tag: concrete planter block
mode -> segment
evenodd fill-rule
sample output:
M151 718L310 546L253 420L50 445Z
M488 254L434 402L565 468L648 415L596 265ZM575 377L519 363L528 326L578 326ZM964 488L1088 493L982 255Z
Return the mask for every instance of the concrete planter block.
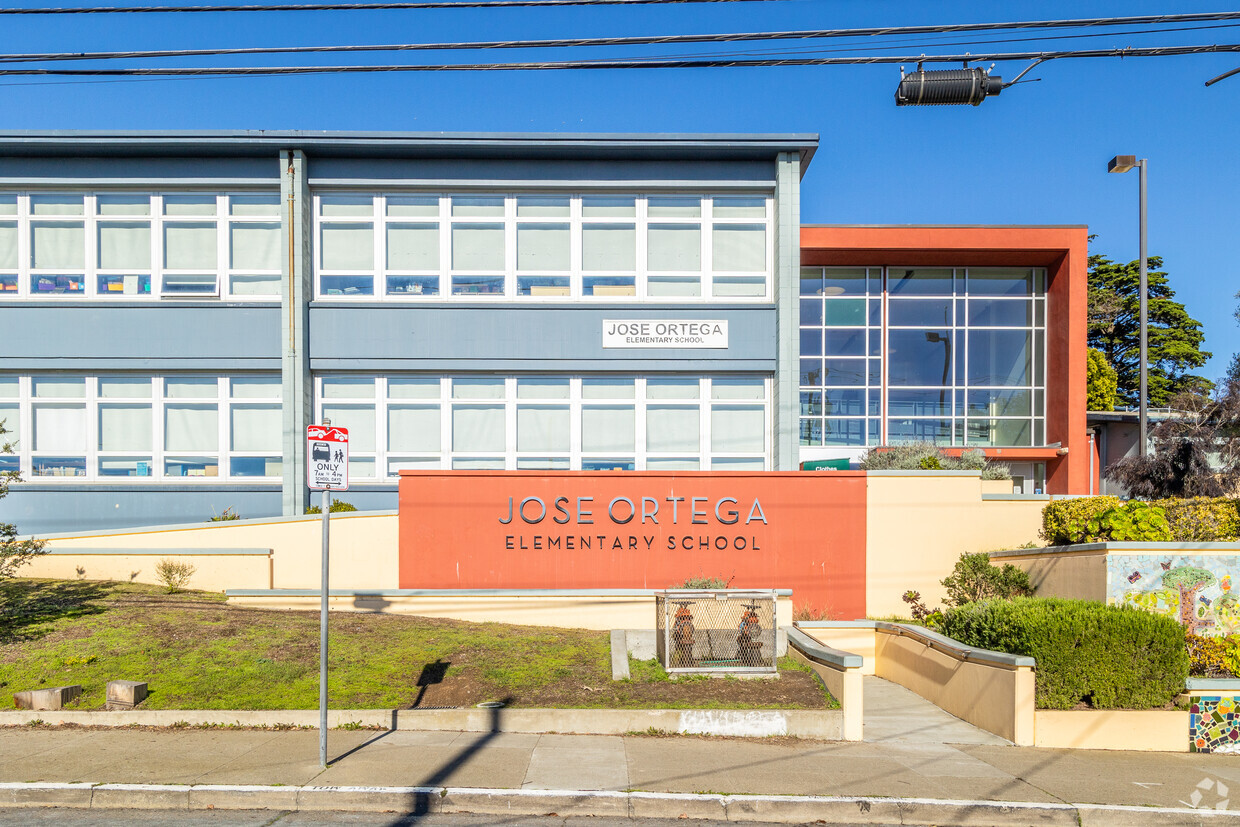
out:
M81 685L70 685L60 687L22 691L14 694L14 703L17 709L37 710L61 710L81 694L82 690Z
M106 707L110 710L119 710L132 709L146 698L148 694L148 684L143 682L124 680L114 680L107 683L106 698Z

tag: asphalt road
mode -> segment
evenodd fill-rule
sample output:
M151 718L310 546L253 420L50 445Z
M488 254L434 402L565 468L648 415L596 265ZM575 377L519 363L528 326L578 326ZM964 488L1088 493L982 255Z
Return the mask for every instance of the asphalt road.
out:
M327 825L356 825L363 827L553 827L685 827L686 823L708 827L728 824L723 821L573 817L546 816L542 817L482 815L444 815L402 816L394 814L335 812L281 812L269 810L242 811L80 810L60 808L23 809L19 808L0 808L0 827L157 827L309 827L323 827Z

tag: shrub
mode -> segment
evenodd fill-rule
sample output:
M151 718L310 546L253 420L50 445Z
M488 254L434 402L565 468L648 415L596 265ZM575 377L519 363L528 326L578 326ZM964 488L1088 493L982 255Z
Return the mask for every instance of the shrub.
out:
M162 557L155 567L156 574L160 581L165 586L168 593L176 593L184 589L188 584L196 569L193 565L187 562L174 560Z
M354 512L360 510L350 503L342 501L333 498L329 507L329 513ZM306 509L306 514L322 514L321 506L313 505Z
M980 470L984 479L1011 479L1009 466L988 461L983 451L976 449L965 450L958 456L952 456L931 442L920 442L880 447L869 450L860 461L860 467L864 470Z
M731 581L716 577L697 576L688 578L681 583L669 587L675 589L727 589Z
M909 590L902 596L902 600L909 605L913 621L923 624L931 628L937 628L941 625L943 614L939 609L930 610L922 598L920 592L913 590Z
M1233 636L1224 637L1186 634L1187 651L1190 663L1189 674L1195 677L1210 678L1235 678L1236 674L1228 663L1236 664L1236 650L1240 648L1240 638Z
M1118 507L1108 509L1087 519L1075 519L1068 523L1068 535L1072 543L1099 541L1156 542L1169 542L1172 538L1169 524L1162 509L1149 503L1134 500Z
M1150 503L1163 509L1169 524L1172 540L1179 542L1233 541L1240 538L1240 501L1235 499L1199 497L1186 499L1163 499Z
M832 619L832 613L829 607L821 607L808 603L804 603L794 606L793 613L793 621L827 621Z
M1083 702L1097 708L1151 709L1167 705L1184 687L1189 665L1183 628L1172 618L1158 616L1136 608L1109 606L1089 601L1048 598L1020 598L1013 600L989 600L957 607L945 614L942 633L965 644L1035 658L1036 706L1045 709L1070 709Z
M1112 496L1094 496L1051 501L1043 509L1043 525L1040 535L1048 545L1065 545L1073 542L1068 532L1068 526L1071 521L1087 520L1107 510L1121 505L1119 498Z
M941 582L947 593L946 603L950 606L959 606L991 598L1007 599L1032 595L1034 591L1026 571L1007 563L1001 568L994 566L985 552L962 554L951 574Z
M216 522L217 521L233 521L241 519L239 515L232 506L228 506L224 511L209 518L208 521Z

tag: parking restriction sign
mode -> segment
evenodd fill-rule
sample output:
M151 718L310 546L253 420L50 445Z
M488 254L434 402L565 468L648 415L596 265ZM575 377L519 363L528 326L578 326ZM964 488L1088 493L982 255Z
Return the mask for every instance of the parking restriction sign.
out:
M307 467L308 485L311 490L348 490L348 431L344 428L322 425L311 425L307 427L308 454Z

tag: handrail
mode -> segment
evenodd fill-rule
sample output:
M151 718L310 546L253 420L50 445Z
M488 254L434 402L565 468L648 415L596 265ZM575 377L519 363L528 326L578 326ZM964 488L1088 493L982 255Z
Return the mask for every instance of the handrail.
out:
M793 626L783 627L787 635L788 643L806 657L837 669L861 669L864 663L862 656L825 645Z

